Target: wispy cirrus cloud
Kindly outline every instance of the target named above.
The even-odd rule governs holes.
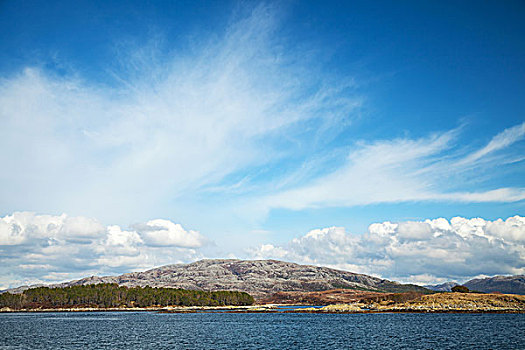
[[[69,211],[83,215],[91,215],[110,222],[115,218],[124,222],[157,215],[154,211],[172,212],[177,198],[205,186],[216,186],[227,176],[250,168],[271,164],[287,157],[299,148],[297,139],[306,135],[317,136],[322,128],[328,136],[341,119],[350,120],[363,101],[355,92],[355,82],[350,77],[328,83],[329,75],[313,73],[315,67],[313,55],[299,49],[290,50],[292,43],[286,42],[277,35],[280,24],[272,6],[262,4],[233,19],[223,32],[210,37],[196,39],[187,50],[163,47],[160,39],[132,49],[122,44],[117,52],[120,65],[107,67],[113,85],[89,81],[74,72],[59,76],[40,68],[28,67],[0,81],[0,152],[5,170],[0,175],[0,181],[11,185],[0,189],[0,211],[9,212],[14,208],[51,212]]]
[[[0,153],[5,171],[0,172],[0,182],[10,184],[0,188],[0,208],[5,214],[19,209],[93,216],[108,222],[127,222],[180,212],[195,202],[197,210],[215,210],[206,206],[208,195],[235,199],[220,206],[236,210],[235,203],[248,207],[253,216],[260,217],[273,208],[296,209],[416,201],[510,202],[525,199],[524,188],[502,185],[481,189],[464,186],[481,168],[509,162],[508,149],[523,139],[525,123],[501,131],[485,146],[466,155],[459,147],[470,144],[457,129],[409,138],[355,139],[334,144],[329,142],[352,126],[352,120],[357,117],[365,99],[353,77],[330,75],[316,63],[316,55],[295,46],[278,35],[281,24],[272,6],[262,4],[232,20],[223,31],[213,37],[196,39],[186,51],[163,47],[160,38],[132,49],[122,44],[117,51],[119,65],[107,67],[113,85],[103,84],[84,79],[74,72],[59,76],[31,66],[0,81]]]
[[[415,139],[405,138],[372,142],[359,144],[349,151],[346,161],[341,167],[302,186],[284,190],[266,197],[263,201],[268,208],[287,208],[297,210],[307,208],[364,205],[368,204],[410,201],[449,201],[472,202],[512,202],[525,200],[525,188],[502,187],[483,191],[474,189],[469,191],[455,189],[467,187],[468,182],[476,178],[478,172],[504,164],[512,152],[505,152],[505,148],[522,140],[525,132],[525,122],[504,130],[493,137],[489,143],[479,150],[467,154],[458,147],[461,133],[460,129],[453,129],[447,132],[433,134],[427,137]],[[487,160],[483,157],[499,151],[504,153]],[[457,179],[459,173],[462,178]]]
[[[483,157],[491,153],[496,152],[510,146],[515,143],[521,141],[525,136],[525,122],[506,129],[495,136],[487,145],[480,149],[470,154],[458,163],[462,164],[475,162],[479,160]]]

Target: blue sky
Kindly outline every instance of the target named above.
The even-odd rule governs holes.
[[[505,219],[523,214],[525,207],[525,64],[525,5],[521,2],[391,2],[337,1],[326,2],[128,1],[5,1],[0,4],[0,121],[0,157],[4,166],[0,176],[0,213],[6,225],[0,236],[0,256],[5,266],[3,285],[61,280],[85,274],[115,273],[204,257],[272,257],[345,268],[407,281],[437,281],[489,274],[523,273],[525,225]],[[391,247],[382,252],[390,263],[383,269],[370,268],[371,260],[360,260],[356,251],[307,253],[310,236],[354,247],[364,245],[374,223],[425,223],[437,238],[443,231],[468,239],[453,217],[482,218],[482,235],[492,243],[495,237],[508,246],[485,271],[468,269],[472,246],[455,245],[464,254],[465,271],[456,274],[430,263],[425,271],[399,272]],[[74,270],[53,255],[61,249],[80,252],[68,258],[79,261]],[[122,251],[112,260],[101,253],[110,241]],[[98,260],[94,263],[78,256],[88,242]],[[408,225],[388,231],[400,243]],[[420,246],[446,249],[417,235]],[[440,217],[449,221],[450,227],[431,221]],[[495,229],[498,218],[504,221],[506,229]],[[24,272],[14,270],[15,263],[25,265]]]

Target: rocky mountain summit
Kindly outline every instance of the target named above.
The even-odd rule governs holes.
[[[215,291],[220,290],[234,290],[247,292],[258,299],[282,291],[298,291],[302,292],[319,291],[334,289],[353,289],[366,291],[399,292],[411,291],[428,292],[425,288],[414,285],[401,284],[387,280],[360,274],[324,267],[304,265],[274,260],[252,260],[218,259],[216,260],[203,260],[192,263],[169,265],[142,272],[127,273],[119,276],[98,277],[94,276],[78,280],[55,285],[57,287],[103,283],[117,283],[118,285],[132,287],[138,286],[167,287],[195,290]]]

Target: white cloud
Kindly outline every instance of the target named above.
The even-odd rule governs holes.
[[[177,197],[205,186],[215,184],[228,175],[247,167],[270,163],[293,153],[295,134],[305,132],[300,123],[310,122],[329,130],[341,118],[350,119],[362,100],[350,92],[354,85],[352,79],[335,84],[322,84],[329,77],[311,73],[316,64],[298,48],[292,49],[275,34],[278,24],[271,6],[261,5],[253,8],[247,16],[235,18],[223,32],[202,40],[195,39],[188,50],[177,48],[162,48],[159,39],[136,49],[123,48],[119,53],[120,67],[107,67],[117,83],[105,86],[83,79],[75,73],[58,76],[36,67],[29,67],[18,73],[0,80],[0,156],[2,163],[1,182],[10,184],[0,188],[0,211],[9,212],[15,208],[28,208],[39,211],[62,211],[87,214],[109,222],[126,222],[172,212]]]
[[[334,171],[313,180],[305,185],[279,192],[268,196],[262,201],[267,209],[276,208],[287,208],[297,210],[308,208],[365,205],[367,204],[411,201],[427,201],[431,200],[469,202],[512,202],[525,200],[525,188],[497,188],[492,190],[454,191],[449,188],[468,186],[468,181],[476,179],[481,169],[493,168],[505,163],[505,159],[494,159],[487,163],[482,157],[493,151],[500,150],[522,139],[525,123],[506,130],[494,137],[492,141],[480,151],[465,155],[456,149],[459,130],[454,130],[418,139],[400,139],[379,141],[368,144],[362,144],[349,152],[346,163]]]
[[[515,202],[520,201],[525,199],[525,188],[498,188],[500,189],[486,191],[482,192],[460,192],[445,194],[436,194],[435,199],[470,202]]]
[[[466,157],[461,163],[468,163],[473,162],[483,157],[488,154],[505,148],[521,140],[525,137],[525,122],[506,129],[495,136],[486,146],[475,152]]]
[[[207,241],[200,233],[191,230],[187,231],[180,225],[167,220],[151,220],[146,223],[133,225],[136,229],[124,230],[118,225],[103,226],[97,220],[83,217],[71,217],[64,214],[57,216],[43,215],[27,212],[16,212],[0,219],[0,276],[0,288],[16,286],[31,283],[47,283],[83,277],[91,275],[114,274],[145,269],[167,264],[191,261],[202,258],[202,254],[196,250],[204,245]]]
[[[413,241],[424,240],[428,239],[434,235],[433,228],[429,223],[423,222],[414,222],[411,221],[407,222],[403,222],[399,223],[397,227],[397,231],[398,237],[402,240],[409,241]]]
[[[270,196],[267,201],[271,207],[282,207],[294,209],[301,209],[311,207],[336,206],[348,206],[381,202],[422,199],[431,196],[426,182],[417,176],[420,164],[427,161],[427,157],[434,155],[446,148],[450,138],[449,134],[444,136],[412,141],[403,139],[364,145],[359,149],[349,155],[346,165],[323,177],[316,179],[309,185]]]
[[[395,223],[387,222],[371,224],[364,235],[352,235],[340,226],[313,230],[300,237],[294,238],[285,245],[264,244],[249,252],[252,258],[272,258],[302,263],[322,265],[398,280],[426,283],[436,281],[454,280],[461,281],[480,275],[511,274],[525,274],[525,217],[516,216],[505,219],[490,221],[479,218],[454,217],[450,221],[443,218]],[[205,257],[202,248],[208,240],[196,231],[186,230],[180,225],[164,219],[151,220],[145,223],[133,225],[131,229],[126,230],[117,225],[103,226],[93,219],[63,215],[38,215],[26,212],[17,212],[0,219],[0,288],[11,287],[29,283],[48,283],[94,275],[115,274],[146,269],[167,264],[192,261]]]
[[[97,220],[81,217],[69,217],[64,214],[60,216],[39,215],[29,212],[17,212],[9,216],[8,215],[0,219],[0,245],[15,245],[30,241],[33,239],[76,240],[78,242],[90,242],[94,239],[99,238],[104,234],[105,228]]]
[[[262,245],[250,253],[257,258],[275,258],[305,263],[329,266],[375,275],[402,281],[410,281],[418,283],[441,282],[448,280],[456,280],[463,281],[481,275],[510,274],[525,274],[525,217],[515,216],[504,220],[489,221],[479,218],[468,219],[459,217],[448,220],[441,218],[416,222],[393,223],[389,222],[375,223],[369,226],[368,232],[362,235],[353,235],[346,232],[344,228],[334,227],[314,230],[301,237],[293,239],[284,246]]]
[[[122,230],[120,226],[117,225],[107,226],[107,234],[108,232],[106,243],[110,246],[121,246],[126,247],[135,245],[143,243],[143,241],[137,232],[133,231],[128,231]]]
[[[139,225],[135,225],[136,229],[140,234],[145,243],[152,246],[174,246],[190,248],[194,248],[202,246],[205,242],[205,238],[197,232],[192,230],[186,231],[180,224],[176,224],[168,220],[158,219],[149,221],[145,224]]]
[[[285,40],[279,34],[279,22],[270,4],[253,7],[247,16],[232,19],[228,27],[211,38],[195,38],[187,49],[163,47],[159,39],[132,49],[120,44],[119,67],[107,65],[109,80],[104,85],[93,81],[74,71],[59,76],[39,67],[28,67],[0,80],[0,156],[2,167],[0,182],[9,185],[0,187],[0,212],[9,213],[15,210],[34,210],[40,212],[66,212],[97,217],[105,223],[126,223],[186,211],[185,222],[197,223],[202,212],[206,212],[210,228],[235,224],[237,211],[246,220],[260,217],[273,208],[297,209],[406,201],[451,200],[470,202],[504,202],[524,200],[525,189],[499,186],[487,190],[463,189],[477,174],[477,164],[523,139],[525,123],[506,129],[479,150],[467,155],[457,153],[459,130],[453,130],[419,138],[385,138],[378,141],[338,141],[335,152],[330,142],[342,135],[361,110],[364,99],[355,80],[339,72],[327,73],[316,55]],[[225,214],[215,214],[218,206],[209,197],[220,198],[219,205]],[[458,173],[464,175],[459,181],[446,181]],[[235,198],[229,202],[220,195],[233,193]],[[8,241],[16,242],[20,239],[14,232]],[[333,154],[346,153],[344,160]]]
[[[523,217],[516,216],[510,218],[505,221],[501,219],[491,222],[487,223],[486,229],[491,236],[499,237],[506,240],[520,242],[525,243],[525,234],[524,230],[525,224],[525,218]]]

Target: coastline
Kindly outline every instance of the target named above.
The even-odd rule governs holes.
[[[124,307],[108,308],[86,307],[60,308],[42,308],[20,309],[4,308],[0,309],[0,313],[14,313],[18,312],[25,313],[38,312],[36,313],[55,312],[164,312],[183,313],[202,312],[206,311],[211,312],[218,312],[253,309],[271,309],[270,307],[266,307],[259,305],[251,305],[249,306],[167,306],[163,307],[159,306],[147,307]]]
[[[327,311],[316,309],[293,309],[281,310],[257,308],[258,309],[243,309],[213,310],[205,308],[197,310],[193,309],[189,310],[158,308],[72,308],[68,309],[32,309],[10,310],[0,310],[0,314],[15,313],[76,313],[99,312],[148,312],[171,313],[181,314],[194,313],[294,313],[317,314],[364,314],[397,313],[434,313],[439,314],[448,313],[463,314],[467,313],[476,314],[484,313],[501,314],[525,314],[525,310],[505,309],[496,309],[492,310],[480,309],[473,309],[469,310],[461,309],[435,310],[400,309],[366,310],[355,311],[357,310],[347,311],[343,310],[339,311]]]
[[[521,308],[444,308],[421,307],[419,308],[399,307],[384,307],[378,308],[367,305],[360,306],[348,304],[338,304],[322,307],[309,307],[306,305],[266,305],[219,307],[204,307],[200,306],[192,307],[155,307],[139,308],[135,307],[125,308],[85,308],[19,309],[18,310],[6,308],[0,309],[0,313],[45,313],[68,312],[72,313],[93,312],[147,312],[170,313],[179,313],[183,314],[188,313],[296,313],[319,314],[361,314],[384,313],[504,313],[525,314],[525,309]]]

